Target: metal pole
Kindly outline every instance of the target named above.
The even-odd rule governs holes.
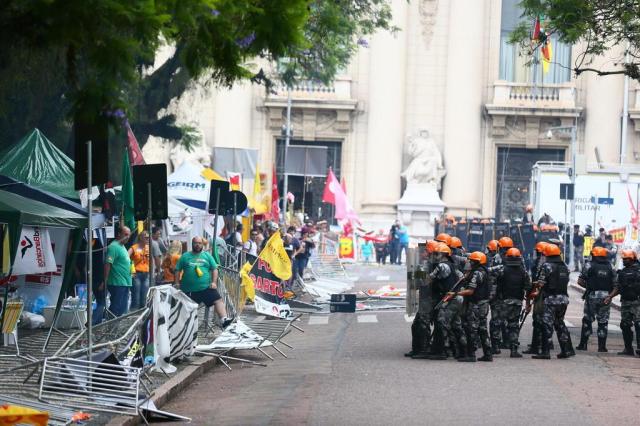
[[[572,171],[571,176],[571,183],[573,187],[574,196],[572,198],[570,203],[571,221],[571,226],[568,233],[569,238],[569,251],[571,259],[567,264],[572,264],[575,269],[575,265],[573,265],[574,261],[573,232],[573,228],[575,224],[575,218],[576,202],[575,204],[576,189],[575,185],[576,181],[576,154],[577,149],[576,145],[577,141],[577,118],[573,125],[571,128],[571,157],[572,155],[571,164]]]
[[[217,253],[217,243],[218,221],[218,215],[220,200],[220,190],[218,187],[216,190],[216,196],[214,216],[214,228],[213,243],[211,249],[212,249],[212,253]],[[219,253],[218,256],[219,258]]]
[[[287,152],[289,147],[291,132],[291,110],[292,104],[291,93],[291,89],[288,85],[287,90],[287,97],[286,130],[285,139],[284,162],[284,172],[283,195],[283,222],[286,222],[287,201],[288,183],[288,177],[286,168],[287,158]]]
[[[621,133],[620,158],[620,164],[623,165],[626,159],[627,143],[627,131],[629,110],[628,106],[629,100],[629,76],[625,75],[624,81],[623,104],[623,108]],[[625,66],[629,61],[629,43],[627,40],[625,59]]]
[[[155,276],[154,259],[152,251],[152,237],[151,239],[152,231],[152,186],[151,182],[147,182],[147,187],[148,195],[147,193],[148,210],[147,214],[148,226],[147,224],[149,236],[148,237],[149,267],[149,287],[155,282]]]
[[[92,142],[87,140],[87,192],[88,196],[87,207],[87,277],[86,303],[87,317],[87,358],[90,362],[92,359],[92,276],[93,272],[92,257],[93,228],[92,223]]]

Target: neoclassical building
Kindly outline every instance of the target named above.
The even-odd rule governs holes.
[[[545,74],[541,66],[527,67],[516,46],[507,44],[508,35],[519,20],[518,0],[393,0],[394,21],[403,30],[396,34],[380,33],[368,40],[368,47],[362,47],[348,68],[330,87],[304,82],[291,89],[293,135],[290,149],[303,146],[317,148],[315,159],[320,155],[339,177],[345,177],[348,196],[367,227],[386,227],[397,215],[397,204],[404,187],[400,175],[410,160],[405,153],[406,138],[426,129],[442,153],[446,174],[442,182],[441,197],[448,211],[458,215],[510,218],[519,216],[527,201],[531,166],[537,161],[569,161],[571,139],[559,131],[547,138],[549,127],[578,125],[578,152],[589,163],[637,163],[639,158],[640,93],[635,82],[630,83],[626,152],[621,153],[624,77],[618,76],[599,77],[588,72],[575,79],[570,69],[581,46],[567,46],[553,39],[553,63]],[[283,126],[286,122],[287,91],[284,87],[266,94],[264,88],[245,84],[229,90],[211,90],[204,94],[183,96],[177,103],[201,129],[207,147],[257,148],[261,170],[270,174],[275,163],[281,187],[285,174]],[[320,202],[324,179],[317,170],[305,175],[299,164],[294,171],[288,170],[288,188],[296,197],[296,209],[304,200],[306,212],[315,218],[331,216],[330,206]],[[169,150],[156,143],[147,145],[144,151],[166,162]],[[622,47],[595,61],[594,66],[610,66],[612,56],[619,57]],[[243,189],[250,190],[253,182],[247,181]]]

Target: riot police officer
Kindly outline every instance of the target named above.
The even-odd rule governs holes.
[[[522,352],[525,354],[538,354],[541,348],[542,330],[542,318],[544,307],[540,291],[533,300],[532,321],[533,326],[531,343],[528,349]],[[531,270],[531,282],[537,282],[541,269],[544,262],[544,248],[549,243],[541,241],[536,244],[535,249],[536,255]]]
[[[620,327],[622,331],[624,343],[624,350],[618,353],[618,355],[628,355],[633,356],[633,335],[632,324],[635,329],[637,346],[636,347],[636,354],[640,356],[640,265],[637,260],[636,253],[632,250],[622,250],[623,269],[617,272],[617,279],[613,290],[604,302],[609,306],[612,298],[619,294],[621,295],[621,318]]]
[[[524,296],[531,290],[531,283],[529,275],[526,271],[520,251],[516,248],[511,248],[506,251],[504,259],[503,268],[498,272],[497,283],[497,298],[501,304],[502,321],[507,323],[508,341],[510,348],[510,358],[520,358],[523,356],[518,352],[519,342],[519,320],[522,309],[522,304]]]
[[[611,264],[608,259],[608,251],[603,247],[594,247],[591,252],[591,261],[586,264],[578,280],[578,284],[586,289],[584,295],[584,307],[580,342],[576,349],[581,350],[587,350],[587,345],[589,337],[592,333],[592,327],[593,321],[597,319],[598,325],[597,331],[598,341],[598,352],[607,352],[606,343],[608,328],[608,323],[610,312],[610,304],[605,304],[604,301],[612,291],[615,278],[615,273]]]
[[[459,314],[462,307],[462,298],[455,298],[440,304],[440,301],[445,300],[445,296],[454,289],[462,275],[455,267],[451,259],[451,249],[444,243],[440,243],[434,249],[435,259],[437,263],[429,276],[432,281],[433,299],[436,304],[433,309],[438,311],[433,313],[435,319],[433,341],[428,359],[438,360],[447,358],[445,346],[445,340],[449,339],[450,344],[453,345],[456,341],[460,347],[464,335]]]
[[[564,318],[569,302],[567,290],[569,281],[569,269],[560,256],[560,247],[549,243],[544,249],[545,262],[542,266],[536,285],[541,292],[544,303],[543,319],[543,333],[541,345],[541,353],[531,357],[535,359],[550,359],[549,344],[555,328],[561,351],[556,357],[567,358],[575,355],[569,332],[564,322]]]
[[[438,243],[432,240],[428,240],[426,247],[426,259],[424,259],[424,264],[416,274],[416,278],[418,281],[418,311],[415,316],[411,327],[412,337],[412,350],[404,355],[407,357],[411,357],[415,359],[425,359],[428,355],[428,351],[431,340],[431,333],[430,324],[432,321],[432,311],[433,307],[432,286],[426,276],[433,271],[434,257],[434,251],[435,247]]]
[[[492,362],[493,360],[487,325],[487,318],[489,311],[489,287],[488,272],[486,268],[487,258],[484,253],[477,251],[470,254],[469,259],[471,270],[463,282],[463,289],[456,293],[457,296],[464,296],[466,305],[463,317],[466,336],[466,353],[457,360],[459,361],[472,362],[476,361],[475,353],[477,348],[476,343],[479,339],[483,352],[483,356],[478,360]]]
[[[464,248],[461,241],[458,237],[451,237],[448,245],[452,252],[451,258],[452,258],[455,268],[461,272],[465,271],[464,270],[467,259],[464,255]]]
[[[503,347],[506,348],[507,338],[506,325],[503,320],[504,316],[502,312],[502,304],[496,297],[495,291],[491,291],[490,307],[491,311],[490,330],[492,350],[493,354],[500,354]],[[501,269],[497,267],[503,264],[503,260],[508,249],[513,248],[513,242],[511,238],[507,237],[503,237],[498,240],[498,252],[493,258],[490,271],[494,274]]]

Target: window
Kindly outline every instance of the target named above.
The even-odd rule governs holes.
[[[499,78],[507,81],[521,83],[556,84],[571,81],[571,46],[557,40],[555,36],[551,37],[552,58],[548,73],[544,73],[542,68],[540,48],[536,50],[537,64],[524,65],[531,59],[520,54],[520,46],[508,43],[510,33],[522,19],[522,11],[519,6],[520,0],[502,0],[500,61]]]

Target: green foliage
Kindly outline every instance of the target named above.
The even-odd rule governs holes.
[[[523,0],[520,4],[524,11],[523,21],[511,34],[510,41],[531,50],[537,47],[531,45],[530,34],[533,20],[538,16],[543,17],[546,30],[551,34],[556,34],[560,41],[570,44],[580,44],[581,50],[575,59],[574,72],[578,74],[587,71],[595,72],[600,75],[626,74],[640,82],[640,2],[636,0]],[[631,59],[628,64],[624,65],[624,54],[620,55],[609,69],[595,69],[590,67],[594,58],[607,52],[614,46],[625,46],[629,42],[629,52]]]
[[[379,29],[392,30],[390,0],[3,0],[0,10],[0,130],[21,118],[11,100],[22,95],[30,107],[35,107],[39,97],[44,98],[50,110],[51,129],[70,130],[70,116],[74,120],[91,121],[97,114],[123,109],[143,142],[151,134],[171,139],[181,139],[186,130],[175,126],[175,117],[157,118],[159,111],[167,106],[172,98],[179,96],[194,79],[229,86],[242,78],[264,83],[269,81],[263,70],[252,69],[250,65],[256,57],[273,61],[289,58],[281,78],[288,82],[300,78],[329,82],[338,70],[346,66],[364,37]],[[166,43],[176,47],[176,54],[150,75],[143,72],[153,64],[158,48]],[[45,114],[33,109],[22,116],[28,118],[21,127],[40,127]],[[20,77],[20,60],[42,67],[38,71],[28,67]],[[186,144],[191,140],[187,130]]]

